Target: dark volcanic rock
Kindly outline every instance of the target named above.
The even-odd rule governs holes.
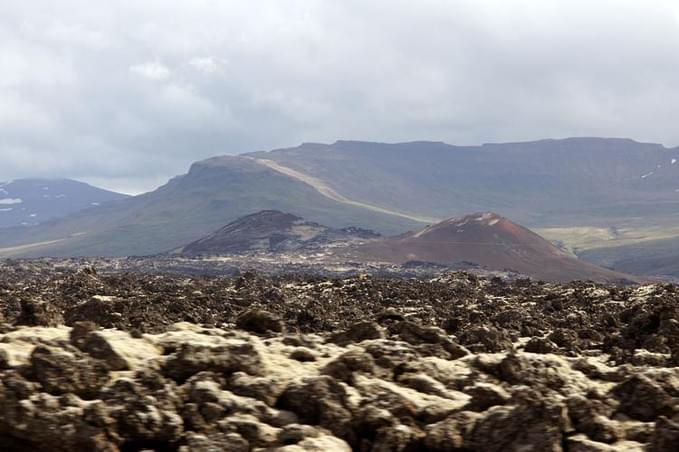
[[[298,415],[303,422],[313,425],[319,425],[328,429],[341,438],[346,438],[350,433],[350,426],[352,415],[347,405],[348,394],[344,386],[332,377],[326,375],[306,380],[298,384],[293,384],[287,387],[277,402],[277,407],[292,411]]]
[[[679,442],[679,420],[671,420],[665,417],[660,417],[656,422],[654,432],[650,444],[649,451],[654,452],[668,452],[675,451]]]
[[[73,353],[52,349],[42,346],[38,346],[32,352],[30,361],[31,365],[29,373],[31,379],[40,383],[46,393],[57,395],[72,393],[86,399],[94,398],[109,379],[109,369],[104,363]]]
[[[372,357],[369,353],[353,350],[345,353],[327,364],[321,371],[322,374],[329,375],[341,381],[351,381],[354,372],[363,372],[369,374],[374,372],[375,363]]]
[[[618,411],[638,420],[645,421],[650,421],[662,416],[671,416],[675,413],[679,413],[679,383],[674,376],[675,382],[668,382],[666,387],[642,375],[635,375],[626,380],[615,387],[611,393],[621,401]]]
[[[253,375],[261,374],[261,363],[259,355],[252,344],[245,342],[226,345],[221,345],[213,347],[196,345],[185,343],[167,360],[163,370],[164,374],[178,381],[183,381],[196,374],[203,371],[213,371],[228,375],[234,372],[241,371]]]
[[[512,349],[513,343],[510,337],[505,331],[490,327],[476,327],[466,330],[460,337],[461,343],[474,351],[496,352],[508,350]]]
[[[365,340],[376,339],[380,339],[384,337],[383,329],[376,322],[361,322],[354,325],[348,329],[330,336],[329,341],[341,346],[345,346],[351,343],[358,343]]]
[[[122,274],[49,267],[29,262],[0,263],[0,311],[4,320],[0,333],[0,446],[8,450],[68,451],[197,450],[363,451],[624,450],[674,451],[677,440],[679,377],[672,353],[679,350],[677,307],[679,292],[667,286],[607,287],[587,283],[549,284],[527,280],[497,281],[459,272],[430,280],[397,280],[363,276],[340,279],[305,276],[267,277],[252,272],[231,278]]]
[[[258,309],[253,309],[244,312],[237,317],[236,322],[236,326],[244,330],[260,334],[272,333],[279,333],[283,331],[284,327],[283,322],[274,315],[266,311]]]
[[[477,421],[471,436],[471,442],[474,450],[492,451],[514,451],[527,450],[560,451],[564,432],[567,427],[566,408],[555,402],[547,400],[541,400],[533,394],[528,394],[517,406],[496,406],[485,412],[483,417]]]
[[[510,396],[502,387],[489,384],[479,383],[465,389],[466,394],[470,395],[471,399],[469,403],[466,407],[467,410],[472,411],[481,412],[485,411],[491,407],[505,404],[510,400]]]
[[[435,424],[430,424],[426,430],[426,437],[424,443],[426,447],[435,452],[454,452],[459,450],[470,449],[472,445],[471,440],[471,434],[477,420],[480,416],[475,413],[464,411],[460,411]]]
[[[40,300],[29,300],[22,303],[21,308],[21,313],[16,323],[20,325],[37,326],[44,326],[46,327],[57,326],[64,323],[63,317],[58,307],[52,303]]]
[[[538,353],[553,353],[558,350],[558,346],[550,340],[545,338],[532,337],[526,344],[524,348],[525,352]]]

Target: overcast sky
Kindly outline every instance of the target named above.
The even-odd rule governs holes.
[[[464,144],[573,136],[618,136],[679,146],[679,6],[675,0],[239,0],[141,0],[127,1],[23,0],[0,2],[0,180],[32,176],[72,177],[133,194],[154,188],[172,176],[186,172],[191,162],[211,156],[291,146],[306,141],[333,142],[339,138],[382,141],[435,140]]]

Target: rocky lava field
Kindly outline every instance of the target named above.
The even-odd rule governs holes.
[[[268,277],[249,272],[234,278],[100,272],[90,267],[73,268],[42,261],[0,261],[0,451],[139,451],[353,451],[676,451],[679,440],[679,291],[675,285],[616,287],[583,282],[561,284],[479,277],[468,273],[451,273],[431,279],[393,279],[359,276],[338,279],[293,275]]]

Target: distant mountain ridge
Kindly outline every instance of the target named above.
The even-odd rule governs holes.
[[[217,157],[194,163],[187,174],[181,175],[154,191],[25,228],[5,229],[0,236],[0,256],[23,256],[140,255],[161,253],[200,239],[246,214],[267,209],[294,213],[308,220],[337,229],[353,225],[390,235],[436,223],[440,219],[476,211],[495,211],[530,227],[601,225],[605,227],[631,227],[648,221],[677,224],[679,212],[679,149],[621,139],[576,138],[475,146],[454,146],[438,142],[417,142],[393,144],[345,141],[328,144],[305,144],[295,148]]]
[[[323,181],[327,186],[346,197],[381,207],[440,219],[475,211],[495,211],[509,216],[531,226],[547,225],[596,224],[617,225],[632,216],[678,217],[679,208],[679,148],[667,148],[659,144],[641,143],[628,139],[570,138],[558,140],[551,139],[520,143],[485,144],[480,146],[455,146],[440,142],[376,143],[353,141],[340,141],[330,144],[307,143],[297,147],[245,154],[256,159],[272,161],[281,166]]]
[[[34,225],[39,223],[66,216],[84,209],[95,207],[108,202],[124,199],[129,195],[117,193],[92,186],[83,182],[67,179],[19,179],[7,182],[0,182],[0,228],[5,227]]]

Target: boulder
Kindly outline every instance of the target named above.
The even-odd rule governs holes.
[[[494,353],[513,349],[513,341],[506,331],[497,329],[492,327],[482,326],[470,328],[464,331],[459,337],[461,344],[465,346],[474,352],[487,352]]]
[[[58,395],[72,393],[86,399],[92,399],[98,396],[99,392],[109,379],[109,369],[103,362],[89,358],[87,355],[82,355],[44,346],[38,346],[31,352],[29,375],[32,380],[39,382],[44,390],[51,394]]]
[[[347,329],[338,333],[332,335],[328,338],[328,342],[334,343],[340,346],[345,346],[354,343],[359,343],[365,340],[378,339],[384,338],[384,330],[376,322],[361,322],[353,325]]]
[[[510,394],[501,387],[501,386],[489,383],[476,383],[475,385],[465,388],[464,392],[472,397],[471,399],[464,409],[477,412],[482,412],[494,406],[501,405],[505,405],[510,399]]]
[[[476,420],[480,417],[477,413],[466,411],[461,411],[451,415],[439,422],[427,426],[425,430],[426,434],[424,441],[425,446],[430,450],[434,452],[454,452],[462,449],[469,448],[469,443],[470,435],[475,425]]]
[[[183,343],[179,349],[168,358],[163,367],[163,373],[179,382],[183,382],[191,376],[203,371],[210,371],[228,375],[240,371],[253,375],[260,375],[263,371],[261,357],[252,343],[239,340],[235,340],[225,344],[212,346],[200,344]]]
[[[118,434],[124,439],[134,441],[151,441],[163,444],[175,442],[181,437],[184,429],[184,421],[177,411],[180,401],[172,384],[168,383],[158,388],[149,388],[137,381],[124,378],[120,378],[102,391],[102,399],[107,405],[110,416],[116,421]]]
[[[21,313],[19,317],[15,322],[19,325],[53,327],[61,325],[65,322],[62,314],[58,307],[53,303],[48,302],[41,300],[26,300],[21,303]]]
[[[486,411],[477,422],[471,435],[470,442],[472,449],[492,452],[532,450],[562,452],[563,431],[567,429],[568,424],[565,406],[549,400],[545,400],[533,393],[529,393],[521,400],[513,400],[518,405],[510,406],[495,406]]]
[[[316,354],[311,350],[305,347],[298,347],[290,353],[290,358],[297,361],[302,362],[313,362],[317,360]]]
[[[655,423],[655,429],[650,439],[650,443],[648,449],[651,452],[672,452],[676,451],[679,444],[679,418],[671,419],[661,415]]]
[[[250,309],[240,314],[236,320],[236,326],[243,330],[259,334],[281,333],[284,329],[284,324],[279,318],[270,312],[259,309]]]
[[[291,383],[284,391],[277,402],[276,407],[288,410],[297,414],[302,422],[313,425],[318,425],[329,430],[339,437],[344,438],[349,436],[352,414],[348,406],[348,394],[344,386],[339,383],[336,379],[328,375],[323,375],[316,377],[309,377],[297,383]]]
[[[360,350],[351,350],[344,353],[327,364],[320,370],[321,374],[329,375],[341,381],[350,382],[354,372],[362,372],[368,374],[374,373],[375,364],[373,357],[369,354]]]
[[[244,372],[239,371],[232,374],[228,380],[227,386],[229,390],[238,395],[249,397],[262,401],[268,405],[273,406],[285,387],[285,381],[274,376],[262,376],[258,377],[250,375]]]
[[[549,339],[536,337],[532,337],[526,344],[524,347],[525,352],[546,354],[544,353],[553,353],[558,350],[559,347],[553,342]]]
[[[640,421],[653,421],[660,416],[670,416],[679,410],[679,396],[672,397],[660,384],[643,375],[635,375],[630,377],[613,388],[612,395],[620,401],[618,411]]]

